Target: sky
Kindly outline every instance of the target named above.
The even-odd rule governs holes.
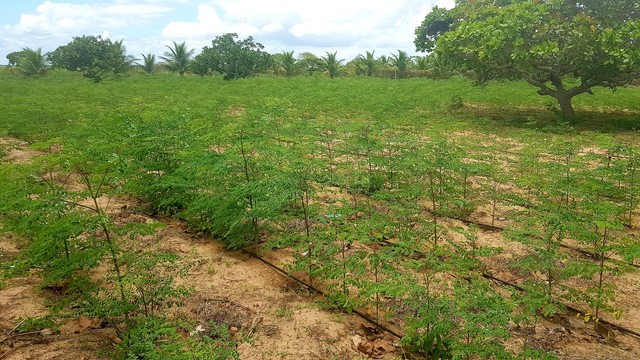
[[[269,53],[279,53],[283,51],[310,52],[322,57],[327,52],[338,51],[338,57],[349,60],[360,54],[375,50],[376,56],[387,55],[403,50],[416,55],[413,43],[414,31],[434,5],[450,8],[455,4],[453,0],[194,0],[0,0],[0,64],[7,64],[6,54],[28,47],[49,52],[72,41],[74,36],[99,35],[115,40],[123,40],[128,53],[140,58],[142,54],[162,55],[171,41],[184,42],[198,53],[217,36],[231,32],[237,33],[241,39],[252,36],[255,41],[261,43]]]

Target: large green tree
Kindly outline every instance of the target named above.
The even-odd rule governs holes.
[[[323,68],[323,63],[322,59],[312,53],[308,52],[303,52],[299,54],[297,63],[300,69],[308,75],[321,71]]]
[[[109,39],[104,39],[100,36],[83,36],[81,37],[74,37],[72,41],[66,45],[58,47],[49,57],[53,67],[65,69],[71,71],[79,71],[83,73],[83,76],[91,79],[95,82],[100,82],[105,74],[110,73],[116,74],[126,72],[129,68],[129,60],[127,56],[124,52],[124,47],[121,41],[113,42]]]
[[[238,35],[234,33],[229,33],[216,37],[212,42],[211,47],[204,47],[201,53],[194,58],[193,70],[196,74],[203,75],[211,74],[216,72],[224,75],[224,79],[227,80],[250,77],[264,70],[268,65],[269,54],[265,52],[262,44],[255,42],[251,36],[242,40],[238,40]]]
[[[445,11],[438,9],[436,14],[430,14],[416,31],[417,37],[415,41],[418,50],[430,50],[435,41],[435,51],[460,70],[473,70],[477,75],[478,82],[483,83],[490,80],[503,78],[524,80],[537,88],[540,95],[550,96],[557,100],[563,115],[568,118],[575,118],[572,100],[577,94],[592,93],[592,87],[602,86],[614,89],[627,84],[638,76],[640,65],[640,9],[638,1],[617,0],[458,0],[455,8]]]

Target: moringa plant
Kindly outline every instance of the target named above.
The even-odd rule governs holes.
[[[542,204],[522,211],[516,218],[515,226],[507,228],[505,235],[508,239],[524,244],[528,249],[527,253],[515,259],[511,266],[523,275],[531,275],[522,285],[528,292],[524,295],[528,301],[536,304],[537,310],[545,317],[551,317],[563,310],[562,300],[568,299],[576,291],[564,282],[575,274],[578,264],[570,260],[569,255],[563,250],[562,246],[579,219],[579,215],[551,202],[543,202]]]

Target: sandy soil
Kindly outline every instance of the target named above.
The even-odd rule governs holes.
[[[396,338],[375,332],[360,317],[324,310],[317,295],[310,294],[305,288],[246,253],[226,250],[224,246],[214,240],[190,232],[184,224],[174,219],[155,219],[136,212],[137,205],[132,200],[100,198],[100,207],[109,204],[109,214],[117,223],[162,221],[164,225],[155,235],[135,238],[140,243],[127,245],[177,253],[191,265],[188,276],[180,281],[196,290],[173,315],[188,317],[205,326],[212,320],[225,323],[238,331],[238,351],[242,359],[317,359],[402,358],[402,350],[394,345]],[[96,320],[82,317],[57,319],[59,334],[48,328],[36,333],[16,336],[15,329],[25,318],[48,315],[51,296],[47,290],[40,290],[41,274],[34,270],[26,275],[7,280],[0,290],[0,359],[93,359],[106,357],[118,340],[114,331]],[[640,359],[640,339],[614,331],[604,334],[594,331],[592,325],[572,316],[562,316],[549,321],[542,321],[532,329],[512,328],[513,337],[507,345],[512,349],[520,349],[524,340],[554,352],[562,359]],[[479,230],[478,237],[479,244],[501,247],[504,251],[487,259],[487,269],[500,278],[520,282],[517,274],[506,266],[512,258],[527,251],[523,246],[509,241],[496,231]],[[640,297],[640,274],[625,274],[616,281],[618,288],[616,304],[625,311],[623,317],[615,322],[640,331]],[[39,153],[26,149],[28,145],[9,139],[1,139],[0,145],[6,155],[4,162],[25,163]],[[17,255],[23,242],[9,233],[0,236],[0,262],[8,261]],[[499,205],[496,225],[505,226],[511,222],[506,214],[509,208]],[[473,215],[479,222],[490,223],[490,209],[482,208]],[[287,251],[265,255],[272,261],[287,264]],[[335,190],[320,193],[319,202],[332,203]],[[465,227],[462,223],[454,220],[442,219],[449,226]]]

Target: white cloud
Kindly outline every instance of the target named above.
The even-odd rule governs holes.
[[[268,52],[275,53],[293,50],[297,53],[308,51],[321,55],[327,52],[338,51],[340,57],[349,59],[365,51],[376,50],[377,55],[388,54],[401,49],[411,53],[413,49],[414,30],[434,5],[452,7],[455,0],[325,0],[318,2],[291,0],[99,0],[88,0],[84,3],[68,3],[63,0],[45,0],[31,12],[21,14],[18,24],[0,24],[0,62],[8,52],[25,47],[43,47],[43,51],[50,51],[70,41],[73,36],[107,34],[113,39],[122,39],[130,52],[136,54],[143,52],[160,54],[165,50],[164,45],[176,41],[184,41],[197,52],[217,35],[234,32],[242,38],[252,35],[255,40],[263,44]],[[196,12],[195,18],[185,20],[184,15]]]
[[[197,22],[170,22],[162,31],[162,36],[169,38],[177,38],[181,39],[190,38],[200,38],[218,33],[224,30],[224,25],[214,8],[206,5],[200,5],[198,8]]]
[[[44,52],[51,51],[59,46],[68,43],[74,36],[89,35],[123,36],[116,39],[123,39],[128,37],[127,30],[133,27],[143,27],[161,18],[171,11],[168,2],[181,0],[105,0],[98,4],[83,4],[51,1],[47,0],[43,2],[30,12],[21,14],[18,23],[1,25],[0,30],[0,55],[2,59],[7,53],[26,47],[38,48],[42,47]]]
[[[18,36],[40,35],[39,36],[68,34],[79,35],[88,31],[98,32],[110,29],[126,27],[130,25],[147,23],[161,16],[169,10],[166,6],[154,4],[146,4],[142,3],[134,4],[115,3],[95,5],[83,4],[60,3],[46,1],[35,9],[34,13],[21,15],[19,23],[14,26],[10,26],[7,30]]]
[[[294,0],[210,0],[209,4],[199,6],[197,18],[193,21],[172,22],[165,27],[162,34],[166,39],[190,40],[193,44],[229,32],[238,33],[240,37],[253,36],[256,41],[263,43],[269,52],[279,52],[283,50],[304,49],[321,53],[338,50],[346,57],[352,57],[365,50],[377,49],[381,53],[389,53],[401,49],[411,52],[414,48],[413,41],[415,29],[434,5],[449,7],[455,6],[454,0],[401,0],[397,1],[379,0],[326,0],[314,3]]]

